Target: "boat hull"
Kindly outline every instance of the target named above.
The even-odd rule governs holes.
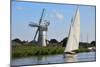
[[[76,55],[75,54],[77,53],[75,52],[64,52],[64,54]]]

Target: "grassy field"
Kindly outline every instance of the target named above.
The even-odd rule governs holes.
[[[46,55],[60,54],[63,54],[64,52],[64,47],[58,46],[51,46],[43,47],[30,45],[25,45],[21,46],[13,46],[12,49],[12,55],[10,55],[14,58],[25,57],[29,56],[33,56]],[[78,53],[83,52],[88,52],[90,51],[86,48],[79,48],[78,50],[74,50],[74,52]]]
[[[61,46],[58,47],[54,46],[56,47],[51,46],[53,47],[48,46],[50,47],[46,47],[32,46],[15,46],[17,47],[12,47],[12,56],[13,58],[22,57],[33,56],[44,55],[48,55],[59,54],[63,53],[64,49],[64,47],[59,47]]]

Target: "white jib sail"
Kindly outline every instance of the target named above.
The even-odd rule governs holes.
[[[73,19],[70,29],[68,38],[64,52],[70,52],[74,50],[77,50],[79,47],[80,33],[80,14],[79,7],[76,11],[76,13]]]

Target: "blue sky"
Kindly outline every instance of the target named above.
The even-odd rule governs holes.
[[[64,38],[68,36],[69,29],[71,21],[71,19],[74,15],[77,7],[77,5],[63,4],[56,4],[46,3],[42,3],[26,2],[20,2],[12,1],[12,39],[17,38],[21,39],[22,40],[26,40],[30,41],[33,40],[34,34],[35,36],[35,30],[36,32],[37,28],[32,28],[27,25],[31,22],[39,23],[39,19],[41,15],[42,9],[45,8],[46,10],[44,15],[43,20],[47,20],[50,21],[50,26],[48,28],[48,40],[52,39],[53,38],[58,39],[56,40],[60,41]],[[81,21],[81,28],[80,41],[87,41],[87,37],[88,35],[88,40],[89,42],[93,40],[95,40],[95,7],[93,6],[88,6],[78,5],[80,11]]]

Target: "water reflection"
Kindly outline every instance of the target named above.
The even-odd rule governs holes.
[[[65,54],[64,56],[64,54],[56,55],[40,56],[34,56],[30,57],[20,58],[12,59],[11,64],[12,66],[21,65],[28,65],[32,64],[30,65],[39,64],[46,64],[59,63],[70,62],[74,62],[87,61],[95,61],[95,56],[96,58],[95,53],[96,52],[87,52],[85,53],[81,53],[74,55]]]
[[[76,62],[77,60],[77,55],[76,55],[64,54],[64,62]]]
[[[44,61],[47,61],[47,56],[38,56],[37,59],[37,64],[42,64],[47,62]]]

